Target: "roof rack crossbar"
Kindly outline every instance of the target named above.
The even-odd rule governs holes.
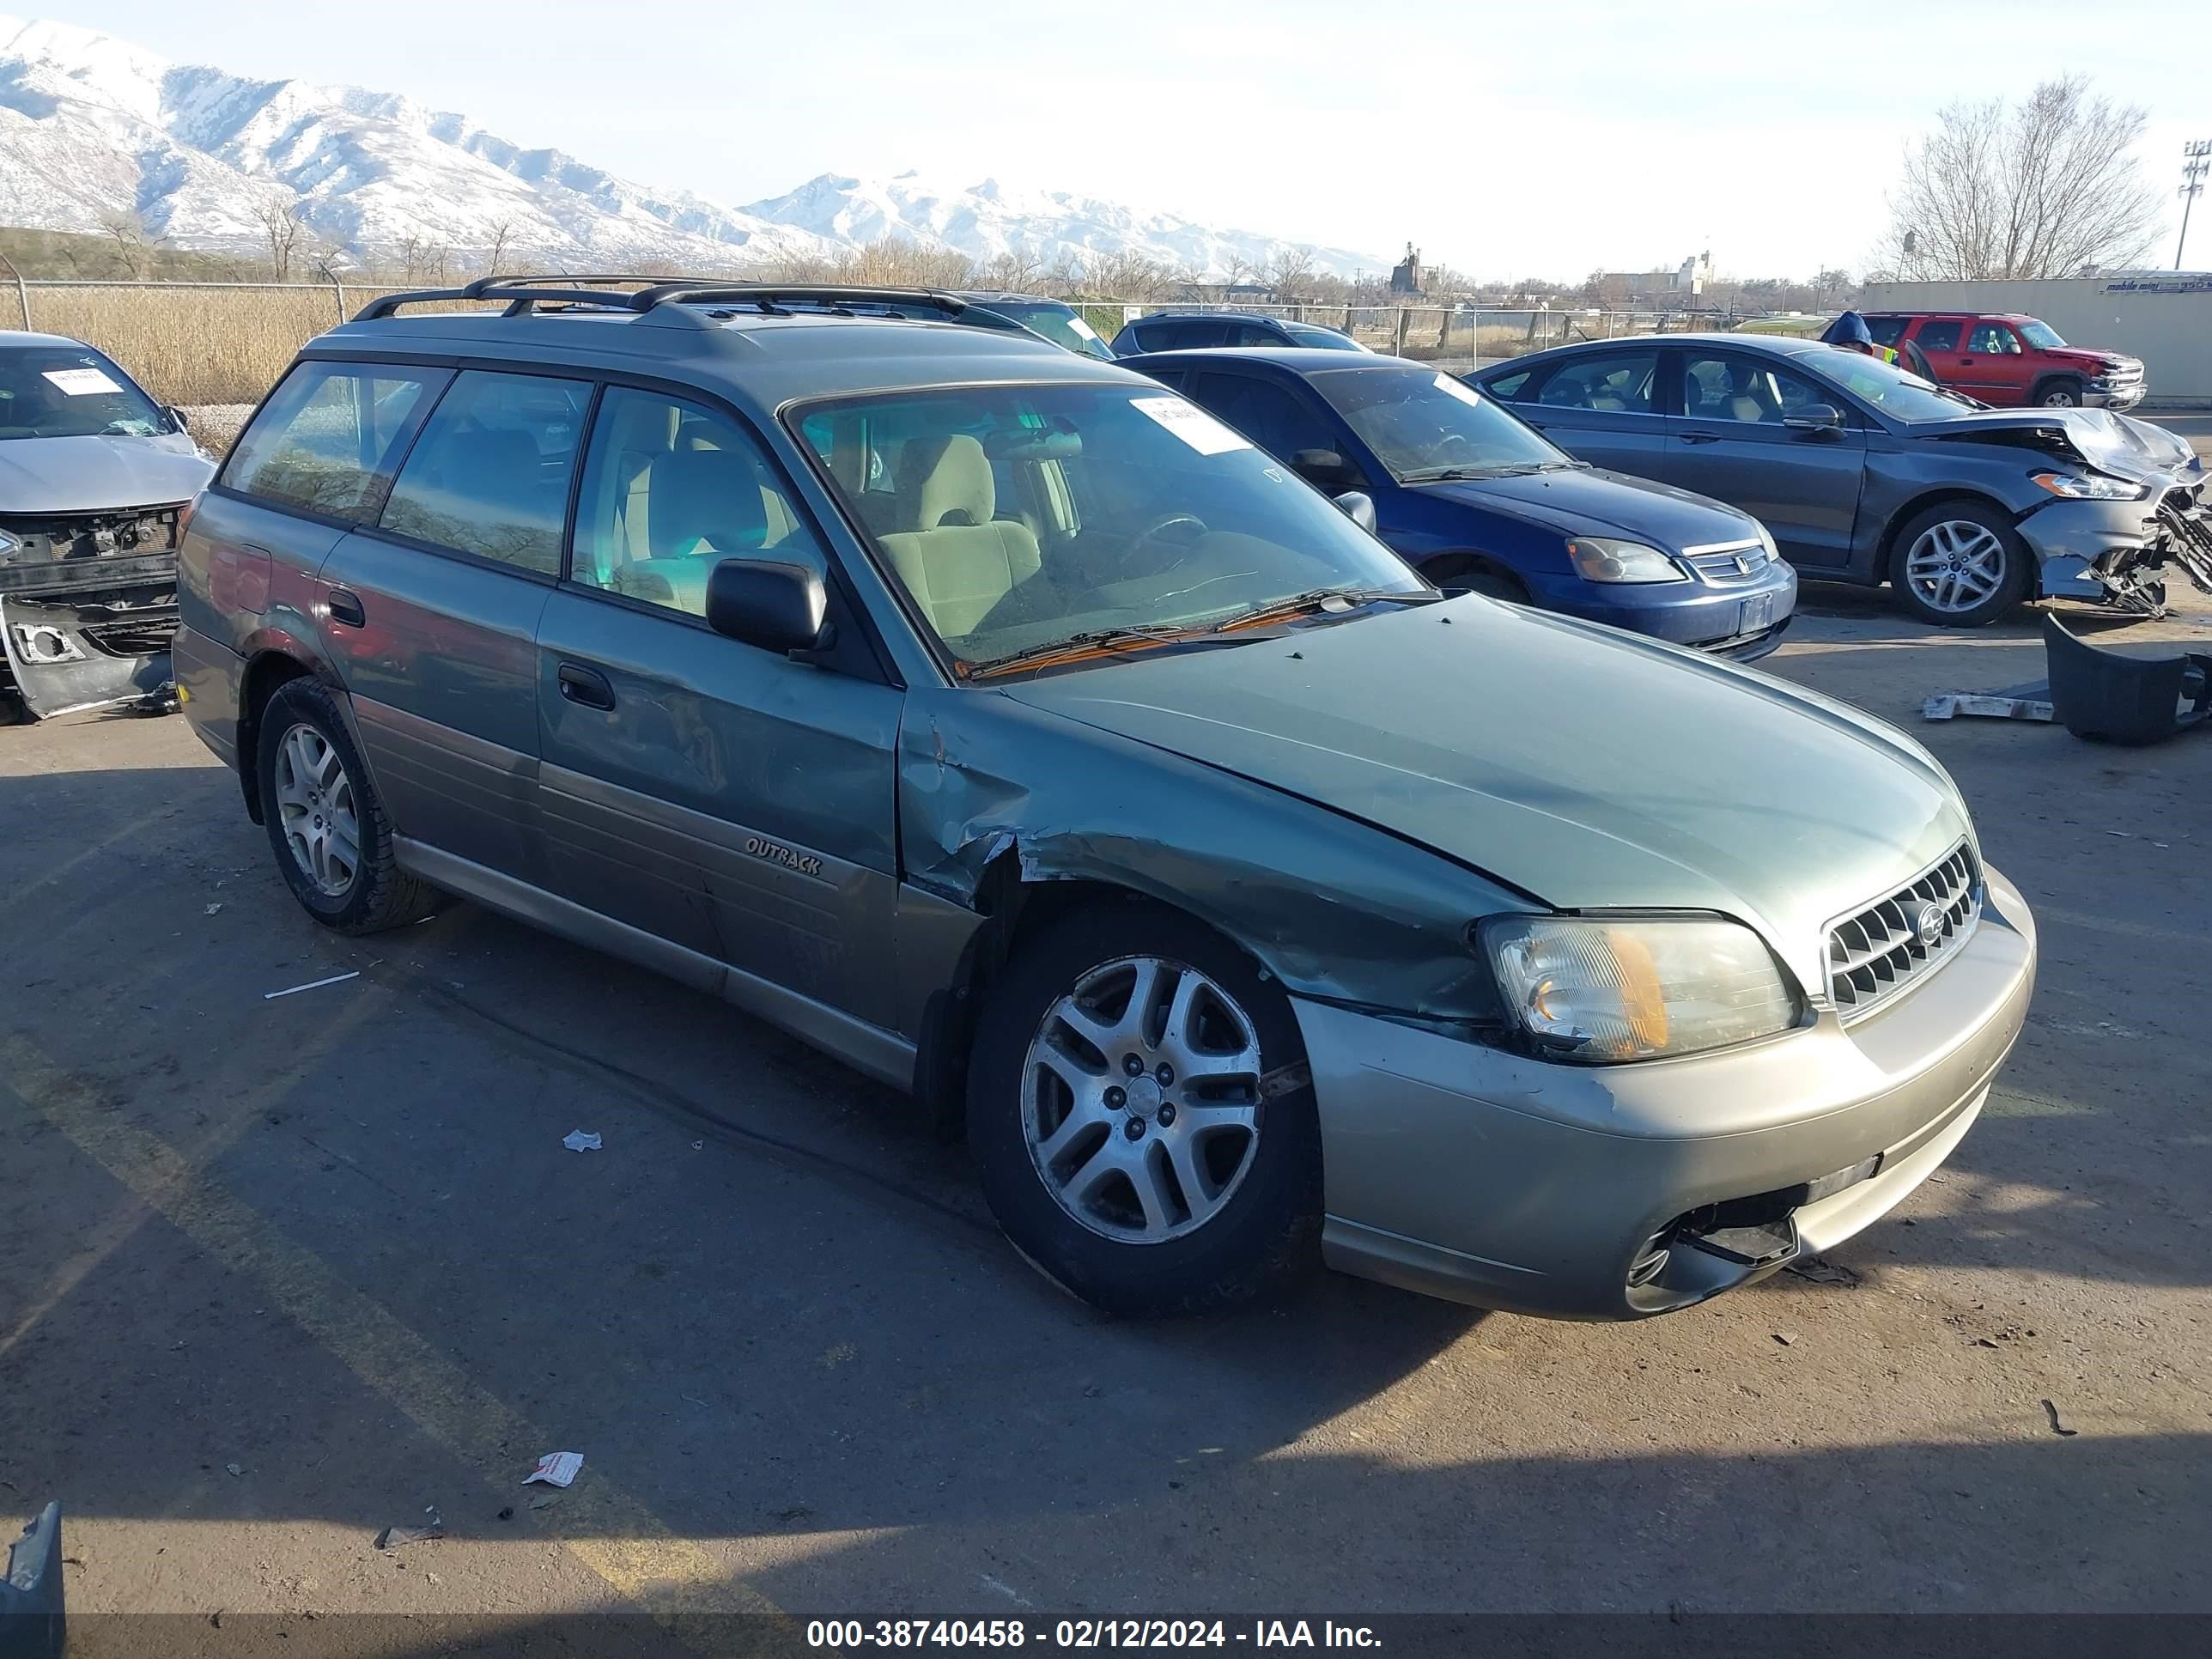
[[[354,321],[385,320],[408,305],[465,301],[506,301],[505,316],[530,315],[539,303],[562,303],[592,308],[625,309],[642,313],[668,304],[717,304],[754,307],[769,314],[787,302],[836,307],[867,306],[927,309],[951,319],[970,311],[970,303],[952,294],[932,289],[665,278],[640,274],[485,276],[460,287],[416,289],[379,295],[356,313]],[[592,285],[648,283],[625,293]]]

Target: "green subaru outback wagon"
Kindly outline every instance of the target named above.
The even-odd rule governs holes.
[[[784,1027],[964,1127],[989,1203],[1018,1250],[1064,1286],[1116,1310],[1198,1309],[1243,1295],[1313,1261],[1475,1304],[1575,1317],[1638,1317],[1686,1306],[1856,1234],[1923,1182],[1971,1130],[2028,1006],[2037,946],[2022,896],[1985,862],[1954,784],[1923,749],[1883,723],[1756,672],[1596,626],[1430,588],[1335,503],[1231,428],[1152,381],[971,317],[948,295],[534,278],[380,300],[301,352],[198,502],[184,536],[176,671],[195,729],[237,773],[283,878],[312,917],[349,933],[395,926],[454,894],[656,969]]]

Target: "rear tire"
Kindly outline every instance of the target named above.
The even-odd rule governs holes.
[[[1316,1262],[1322,1198],[1320,1132],[1310,1081],[1299,1075],[1306,1058],[1288,1000],[1234,945],[1190,918],[1161,906],[1133,902],[1088,906],[1065,914],[1019,946],[991,990],[978,1025],[969,1075],[968,1129],[986,1200],[1016,1250],[1057,1285],[1096,1306],[1124,1314],[1182,1314],[1238,1303],[1308,1271]]]
[[[278,688],[260,714],[256,763],[264,824],[281,872],[299,902],[315,920],[343,934],[366,934],[421,920],[434,912],[441,900],[437,890],[398,870],[394,860],[392,830],[346,720],[328,689],[312,678],[300,677]]]
[[[1989,625],[2021,600],[2031,591],[2030,555],[2007,514],[1978,501],[1939,502],[1912,518],[1898,534],[1893,556],[1892,582],[1899,603],[1913,616],[1938,626],[1965,629]]]

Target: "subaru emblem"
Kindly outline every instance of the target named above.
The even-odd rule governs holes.
[[[1945,911],[1933,902],[1923,901],[1917,906],[1913,915],[1914,931],[1920,945],[1931,951],[1942,939],[1945,924]]]

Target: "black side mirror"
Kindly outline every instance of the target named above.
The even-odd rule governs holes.
[[[821,575],[808,566],[727,556],[715,565],[708,578],[705,617],[717,633],[777,653],[809,649],[821,643],[826,624],[827,593]]]
[[[1333,449],[1310,448],[1296,451],[1290,459],[1292,469],[1312,484],[1333,493],[1352,489],[1365,481],[1339,452]]]
[[[1802,404],[1784,413],[1784,421],[1785,426],[1798,432],[1816,435],[1830,435],[1840,432],[1844,428],[1843,416],[1835,407],[1823,404]]]
[[[186,432],[190,427],[185,410],[179,406],[166,406],[165,411],[174,422],[176,429],[179,432]]]
[[[1346,491],[1334,496],[1335,504],[1361,529],[1371,534],[1376,533],[1377,524],[1376,508],[1371,497],[1361,491]]]

